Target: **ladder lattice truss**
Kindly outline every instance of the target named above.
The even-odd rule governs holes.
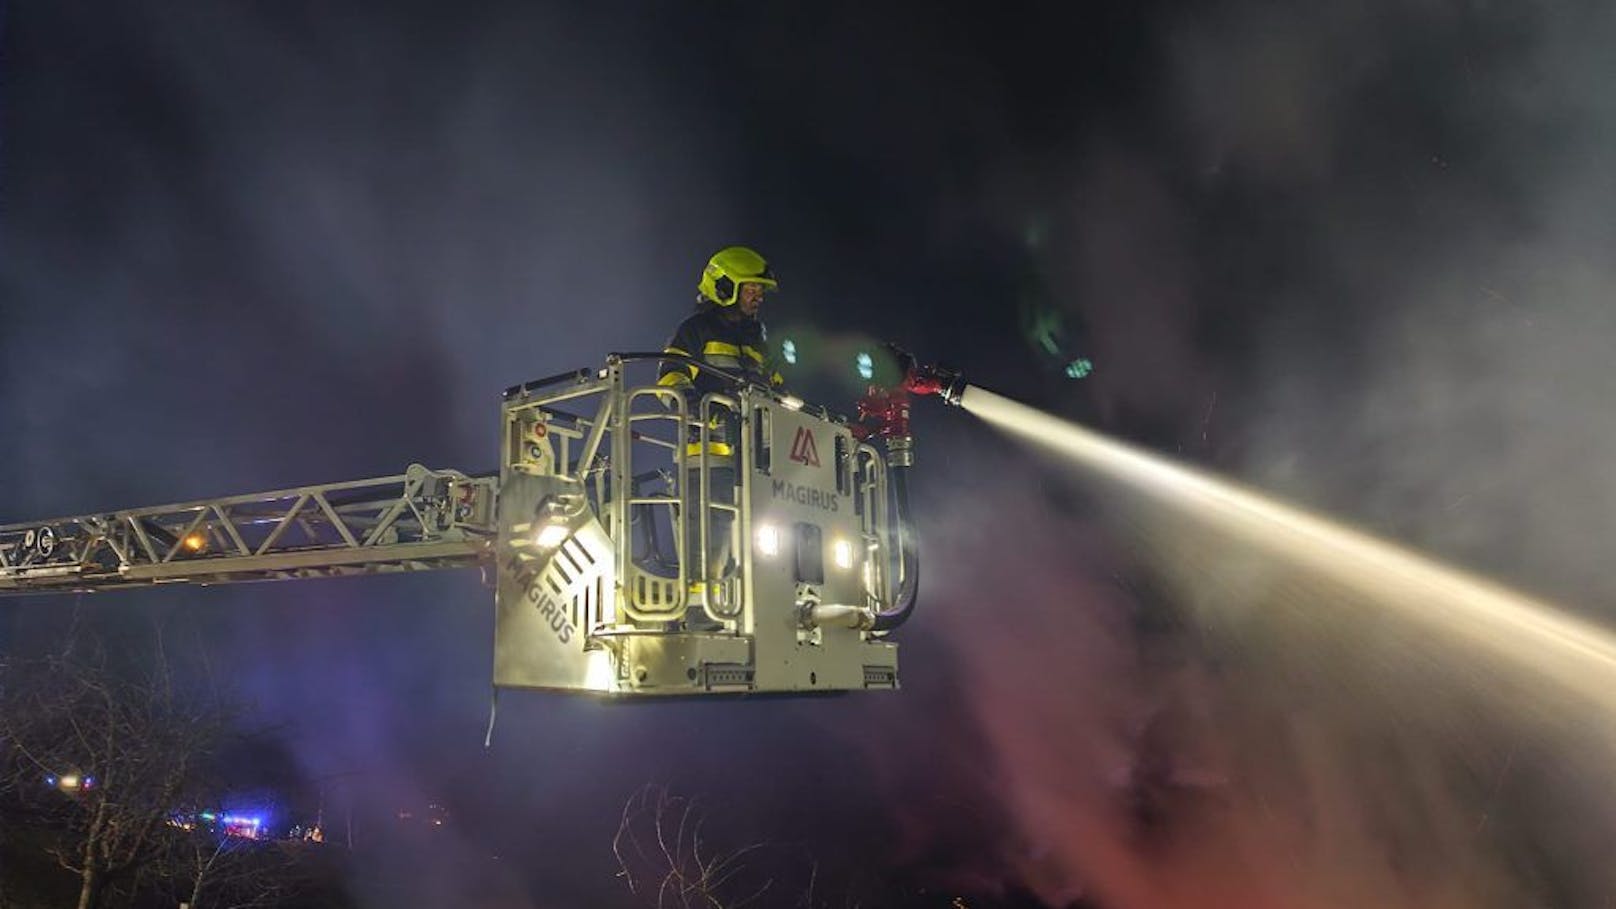
[[[39,592],[80,591],[170,583],[213,584],[475,566],[496,535],[497,479],[413,465],[401,475],[67,518],[24,525],[0,526],[0,595]]]

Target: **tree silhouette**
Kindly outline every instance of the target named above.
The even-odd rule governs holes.
[[[76,634],[64,651],[41,659],[0,661],[0,791],[13,828],[28,829],[48,856],[78,879],[78,909],[96,908],[109,885],[133,881],[138,871],[149,875],[173,855],[176,839],[183,831],[173,823],[178,806],[204,803],[207,764],[236,728],[239,711],[218,697],[210,686],[176,686],[160,633],[144,666],[111,659],[101,642]]]

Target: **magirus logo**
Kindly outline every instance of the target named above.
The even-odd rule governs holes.
[[[794,438],[789,456],[789,460],[811,467],[819,467],[821,463],[817,450],[817,446],[813,433],[806,427],[799,427]]]

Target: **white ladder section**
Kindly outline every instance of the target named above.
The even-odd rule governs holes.
[[[468,567],[477,565],[496,539],[498,479],[412,465],[402,475],[318,485],[0,527],[0,595],[110,589],[170,583],[216,584]]]

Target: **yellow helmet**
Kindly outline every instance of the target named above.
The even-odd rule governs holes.
[[[762,255],[747,247],[733,246],[722,249],[713,255],[703,270],[698,286],[701,298],[721,307],[728,307],[736,302],[740,285],[744,283],[757,283],[771,289],[778,287],[776,278]]]

